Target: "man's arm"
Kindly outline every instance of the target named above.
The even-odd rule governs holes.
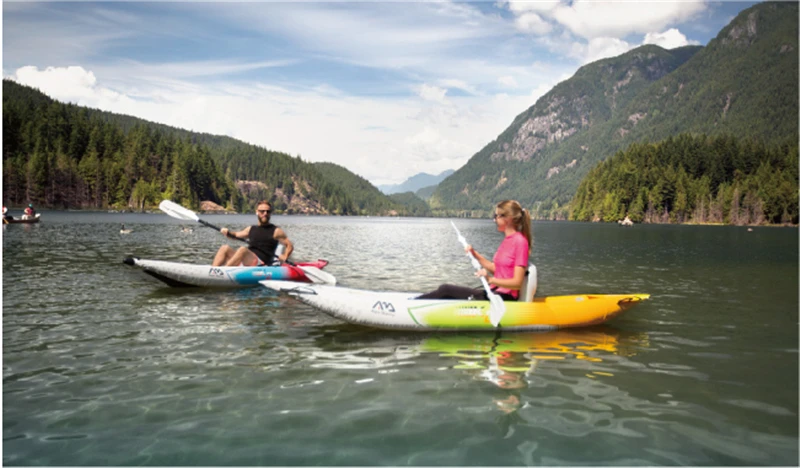
[[[279,261],[283,263],[287,261],[293,251],[293,243],[289,239],[285,233],[281,228],[276,228],[274,234],[274,238],[285,247],[284,252],[278,256]]]
[[[227,228],[223,228],[219,231],[226,237],[230,236],[235,237],[241,239],[246,239],[249,237],[250,225],[242,230],[237,232],[232,232]]]

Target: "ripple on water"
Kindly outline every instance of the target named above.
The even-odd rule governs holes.
[[[171,290],[119,262],[126,255],[201,263],[209,260],[224,239],[210,228],[186,235],[164,215],[130,215],[131,236],[118,235],[120,219],[93,214],[77,224],[66,214],[59,225],[56,212],[36,230],[4,230],[3,295],[4,463],[24,465],[584,465],[690,465],[793,464],[797,461],[796,386],[796,341],[796,266],[741,264],[735,255],[740,246],[717,238],[682,236],[703,231],[646,226],[622,232],[584,223],[536,223],[533,261],[539,266],[540,295],[643,291],[653,297],[604,328],[521,335],[423,334],[390,333],[350,326],[285,296],[255,288],[241,291]],[[344,286],[405,291],[429,290],[444,282],[468,284],[475,279],[447,220],[418,220],[280,217],[296,246],[297,259],[328,258],[330,270]],[[457,220],[463,233],[482,252],[493,252],[499,240],[490,220]],[[796,250],[796,234],[789,244],[776,243],[780,255],[763,252],[758,258],[781,258]],[[252,222],[252,216],[217,217],[214,223],[242,227]],[[790,285],[788,294],[774,288],[781,280]],[[774,292],[766,302],[761,291]]]

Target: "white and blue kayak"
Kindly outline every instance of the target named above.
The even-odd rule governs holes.
[[[465,300],[417,299],[419,292],[370,291],[319,284],[304,284],[275,280],[264,280],[259,283],[270,289],[286,293],[335,317],[350,323],[376,328],[418,331],[429,331],[494,330],[489,314],[491,307],[490,301]],[[599,295],[586,294],[566,296],[532,297],[526,301],[505,301],[505,311],[498,326],[507,331],[543,331],[601,324],[620,314],[634,305],[649,298],[649,294],[629,294]]]
[[[209,287],[232,288],[257,286],[260,281],[267,279],[286,280],[292,284],[313,283],[335,284],[336,280],[334,276],[321,270],[329,263],[325,260],[304,263],[249,267],[243,266],[212,266],[153,260],[144,260],[134,257],[127,257],[122,262],[128,265],[140,268],[147,274],[172,287]]]

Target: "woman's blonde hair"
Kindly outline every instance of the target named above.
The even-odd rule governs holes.
[[[533,244],[530,213],[525,209],[521,207],[520,203],[515,200],[505,200],[497,203],[496,208],[501,212],[499,213],[511,219],[515,229],[523,234],[527,240],[529,245],[529,255],[532,249]]]

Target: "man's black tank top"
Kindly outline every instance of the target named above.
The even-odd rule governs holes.
[[[279,243],[274,237],[276,226],[271,223],[266,226],[254,225],[250,227],[249,236],[249,249],[254,253],[267,265],[271,265],[273,261],[275,251]]]

